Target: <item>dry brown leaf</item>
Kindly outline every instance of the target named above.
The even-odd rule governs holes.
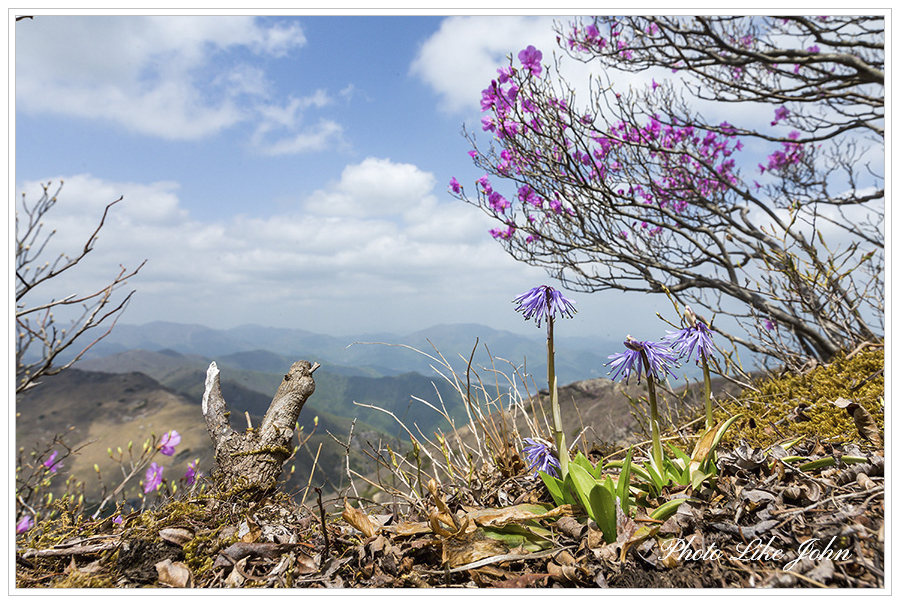
[[[560,532],[567,536],[568,536],[580,541],[587,527],[587,526],[579,522],[574,517],[568,516],[564,516],[555,523]]]
[[[573,516],[573,510],[571,505],[564,505],[548,510],[538,505],[526,504],[521,504],[517,506],[495,509],[479,509],[468,511],[467,516],[477,524],[481,526],[492,527],[501,527],[513,523],[520,523],[532,520],[537,520],[562,516]]]
[[[671,569],[679,566],[679,557],[678,544],[684,541],[676,537],[667,538],[657,537],[657,541],[662,555],[659,559],[661,563],[665,568]]]
[[[298,551],[296,554],[296,559],[295,568],[299,574],[310,574],[318,571],[318,566],[314,558],[302,552]]]
[[[845,410],[852,418],[858,432],[862,437],[870,442],[877,447],[882,447],[882,442],[877,424],[869,412],[864,407],[853,401],[841,397],[832,402],[832,404]]]
[[[104,571],[100,560],[95,560],[88,564],[77,569],[79,572],[87,574],[92,574]]]
[[[259,541],[262,531],[258,523],[249,518],[247,520],[241,523],[238,533],[242,542],[247,543],[254,543]]]
[[[158,578],[160,583],[169,587],[184,588],[188,588],[193,587],[193,578],[190,570],[183,562],[173,562],[169,559],[165,559],[155,565],[158,572]]]
[[[691,455],[691,462],[698,463],[706,457],[712,448],[715,440],[715,437],[720,428],[724,425],[725,421],[723,421],[707,430],[701,437],[695,446]]]
[[[491,587],[498,588],[507,588],[514,589],[534,587],[536,583],[541,582],[546,586],[546,579],[554,575],[547,573],[532,573],[514,577],[501,581],[493,583]]]
[[[194,532],[188,529],[175,527],[168,528],[165,528],[159,531],[159,536],[164,540],[180,546],[183,546],[189,542],[194,538]]]
[[[433,532],[429,523],[425,522],[402,522],[395,525],[384,527],[384,530],[389,532],[398,536],[412,536],[421,534],[425,534]]]
[[[225,581],[225,586],[229,588],[237,588],[242,587],[246,580],[241,571],[244,570],[246,563],[246,558],[238,561]]]
[[[863,406],[858,406],[853,412],[853,418],[857,429],[861,436],[870,442],[876,447],[881,448],[883,444],[880,435],[878,427],[875,421],[869,412]]]
[[[864,473],[859,473],[856,477],[856,483],[862,488],[867,490],[875,488],[876,484],[871,478]]]
[[[344,509],[342,513],[342,518],[349,524],[361,532],[367,537],[373,537],[377,531],[375,527],[367,515],[363,512],[352,507],[346,498],[344,501]]]
[[[272,559],[277,559],[283,554],[295,548],[295,544],[255,543],[251,543],[235,542],[235,543],[220,551],[213,568],[224,567],[229,567],[233,565],[233,561],[237,561],[251,556],[255,556]]]
[[[453,568],[481,560],[492,556],[506,554],[509,549],[500,542],[485,538],[480,529],[466,533],[462,531],[444,540],[442,544],[442,563],[447,564]]]

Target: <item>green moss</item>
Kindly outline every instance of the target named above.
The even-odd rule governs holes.
[[[884,378],[882,374],[863,383],[868,378],[885,367],[883,349],[858,353],[848,360],[845,355],[840,355],[830,364],[818,367],[805,374],[777,376],[754,384],[758,391],[747,390],[736,400],[719,401],[722,408],[716,411],[715,418],[718,423],[739,412],[745,415],[727,432],[724,442],[736,443],[742,439],[755,446],[765,447],[798,436],[816,438],[821,441],[858,444],[862,446],[871,446],[859,434],[851,417],[846,411],[831,404],[840,397],[856,402],[871,414],[878,426],[883,439],[884,421]],[[802,412],[809,420],[799,419],[791,412],[805,404]]]
[[[270,446],[268,447],[263,447],[257,450],[236,452],[231,454],[232,457],[246,456],[251,455],[266,454],[274,456],[280,454],[289,458],[293,451],[290,448],[282,446]]]
[[[76,570],[72,570],[68,574],[52,583],[50,587],[57,588],[107,588],[116,587],[110,576],[103,574],[93,574],[83,573]]]

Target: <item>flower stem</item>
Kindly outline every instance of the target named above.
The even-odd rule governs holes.
[[[642,350],[641,355],[645,366],[648,385],[648,396],[650,408],[651,440],[652,440],[651,451],[651,458],[657,469],[661,474],[663,471],[663,456],[659,426],[655,382],[655,378],[648,358],[646,352]]]
[[[553,316],[548,318],[547,328],[548,384],[551,402],[551,408],[554,436],[560,463],[561,473],[560,479],[565,479],[568,472],[568,450],[566,445],[559,406],[557,382],[555,371],[555,354],[553,332]]]
[[[701,355],[704,375],[704,383],[706,407],[706,428],[709,429],[713,426],[713,419],[711,397],[711,383],[708,362],[705,355]]]

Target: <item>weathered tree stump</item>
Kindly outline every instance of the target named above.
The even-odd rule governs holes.
[[[298,361],[293,364],[281,383],[260,426],[240,433],[234,430],[229,423],[229,413],[221,391],[219,371],[214,361],[208,368],[202,402],[202,409],[210,437],[214,445],[216,465],[213,471],[213,477],[220,491],[251,489],[266,490],[271,489],[280,477],[283,464],[292,453],[292,439],[295,425],[303,405],[316,389],[312,374],[319,367],[319,363],[311,364],[307,361]]]

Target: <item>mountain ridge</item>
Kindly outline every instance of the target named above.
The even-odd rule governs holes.
[[[355,367],[374,377],[416,372],[425,375],[432,374],[434,361],[428,356],[443,358],[459,371],[464,370],[466,362],[475,349],[473,364],[489,368],[495,359],[505,359],[517,367],[526,365],[529,373],[542,378],[546,373],[546,342],[540,329],[531,337],[474,323],[437,325],[403,335],[381,333],[342,337],[319,334],[303,329],[277,328],[248,324],[227,329],[214,329],[202,325],[157,321],[141,325],[122,324],[88,351],[83,359],[88,360],[136,349],[155,351],[167,349],[183,354],[198,355],[213,359],[253,351],[267,351],[295,359],[302,358],[341,367]],[[595,346],[590,346],[583,336],[564,336],[556,332],[556,368],[559,381],[565,383],[606,376],[607,356],[619,348],[619,343],[598,339]]]

